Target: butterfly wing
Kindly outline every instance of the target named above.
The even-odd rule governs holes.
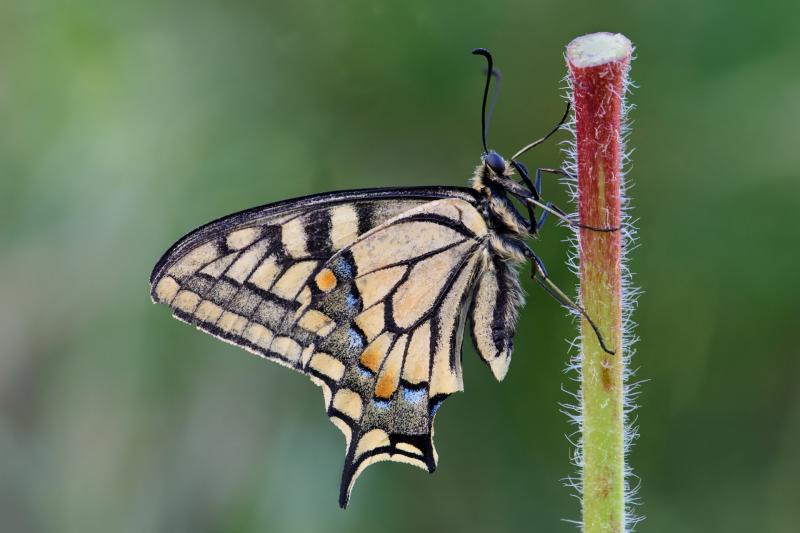
[[[345,507],[354,482],[366,466],[384,460],[406,462],[433,472],[436,465],[432,423],[437,409],[448,395],[463,388],[460,359],[464,319],[476,286],[484,287],[497,270],[486,247],[488,227],[476,209],[472,190],[459,188],[414,188],[365,190],[313,196],[244,211],[205,225],[182,238],[158,262],[151,277],[152,300],[170,305],[176,317],[221,339],[306,374],[323,389],[327,411],[333,423],[346,435],[347,449],[339,503]],[[482,293],[490,299],[496,297],[484,288]]]
[[[472,204],[461,199],[451,198],[425,203],[383,223],[338,252],[312,275],[309,298],[297,311],[293,338],[300,338],[309,349],[300,356],[300,364],[323,389],[329,418],[345,433],[347,448],[339,502],[344,508],[355,480],[368,465],[385,460],[406,462],[433,472],[437,461],[432,439],[434,415],[443,400],[450,394],[463,389],[460,355],[464,321],[476,282],[488,260],[486,223]]]

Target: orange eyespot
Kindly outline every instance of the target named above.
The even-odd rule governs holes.
[[[322,292],[327,292],[331,290],[335,287],[337,283],[337,279],[335,275],[331,270],[326,268],[322,270],[316,275],[315,280],[317,285]]]

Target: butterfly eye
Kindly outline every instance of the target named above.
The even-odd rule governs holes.
[[[506,165],[505,161],[500,155],[493,151],[490,151],[485,155],[483,159],[485,163],[494,173],[498,175],[502,175],[505,173]]]

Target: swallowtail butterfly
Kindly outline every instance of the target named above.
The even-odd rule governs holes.
[[[477,351],[499,381],[508,372],[518,311],[523,302],[516,266],[531,260],[533,277],[562,303],[583,312],[550,282],[541,262],[524,241],[539,229],[548,211],[570,222],[561,210],[539,200],[541,172],[562,172],[552,169],[537,169],[534,182],[517,158],[555,132],[567,116],[547,135],[522,149],[508,161],[486,147],[486,102],[493,71],[490,53],[478,48],[489,64],[482,104],[483,156],[472,178],[472,188],[440,186],[358,190],[318,194],[252,208],[208,223],[181,238],[160,258],[149,279],[152,301],[169,305],[175,317],[218,338],[307,375],[323,392],[328,417],[345,435],[347,445],[340,492],[340,506],[346,507],[355,480],[368,465],[385,460],[409,463],[433,473],[438,457],[432,441],[433,421],[438,408],[449,395],[463,389],[460,346],[467,321]],[[524,215],[511,203],[513,197],[527,207]],[[537,221],[534,209],[543,209]]]

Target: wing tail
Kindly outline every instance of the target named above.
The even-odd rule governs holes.
[[[374,429],[356,435],[349,442],[342,473],[340,488],[339,505],[343,510],[347,507],[352,489],[359,476],[369,465],[383,461],[390,461],[410,464],[431,473],[435,471],[438,457],[434,447],[431,434],[417,435],[388,434],[381,429]]]

